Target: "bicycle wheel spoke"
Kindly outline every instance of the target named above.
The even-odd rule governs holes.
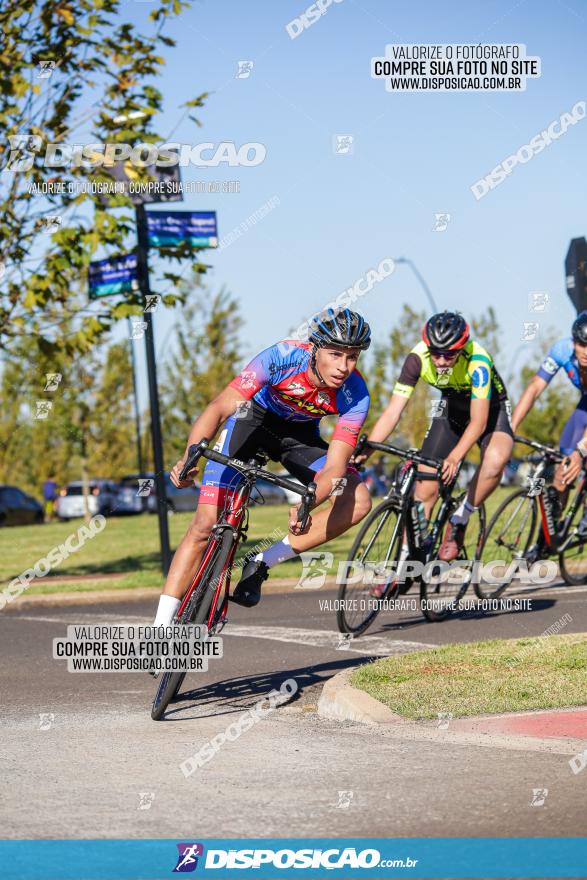
[[[496,598],[503,592],[507,584],[498,582],[508,570],[512,561],[523,558],[528,551],[535,536],[537,521],[537,500],[533,497],[529,497],[525,490],[518,490],[503,501],[496,511],[487,528],[483,544],[476,556],[484,567],[492,563],[491,572],[496,581],[484,579],[474,585],[476,594],[482,599]]]
[[[380,599],[389,596],[397,580],[390,564],[398,560],[401,547],[401,519],[396,508],[384,505],[383,509],[378,508],[370,514],[359,532],[349,556],[349,566],[346,573],[347,581],[339,586],[337,618],[339,629],[343,632],[358,634],[364,631],[376,617],[380,609]]]

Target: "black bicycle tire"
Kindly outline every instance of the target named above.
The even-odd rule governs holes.
[[[440,622],[444,620],[452,613],[453,609],[449,607],[442,611],[434,611],[429,606],[429,601],[428,590],[431,585],[424,578],[420,578],[420,592],[421,610],[424,617],[430,622]],[[476,543],[475,559],[480,545],[480,537],[485,538],[486,531],[485,526],[486,521],[485,508],[483,502],[478,509],[480,525]],[[456,607],[467,591],[469,586],[469,581],[465,581],[453,600]],[[439,541],[446,525],[445,523],[439,533]],[[461,495],[456,501],[460,502]],[[425,605],[421,604],[426,601]]]
[[[225,529],[209,572],[205,574],[208,582],[204,584],[202,598],[197,607],[195,615],[187,609],[175,623],[189,623],[202,624],[206,622],[216,590],[214,582],[221,573],[230,552],[234,539],[231,529]],[[163,672],[154,698],[151,710],[151,718],[156,721],[162,720],[169,703],[175,698],[184,680],[187,672]]]
[[[579,586],[585,584],[587,581],[587,575],[583,575],[579,577],[575,577],[568,572],[565,562],[565,554],[569,548],[567,547],[558,554],[559,566],[559,571],[566,584],[570,586]],[[583,509],[584,499],[576,510],[575,516],[578,514],[583,517]],[[587,541],[581,541],[582,544],[587,544]],[[569,526],[572,527],[572,522]]]
[[[532,503],[532,513],[533,519],[528,542],[529,545],[535,532],[538,513],[537,510],[538,503],[536,497],[528,497],[528,489],[520,488],[506,497],[498,507],[493,515],[485,532],[484,539],[475,556],[476,561],[480,561],[480,554],[482,553],[491,531],[498,519],[509,504],[523,496],[527,496]],[[477,579],[473,585],[474,591],[477,597],[482,600],[489,600],[498,599],[510,584],[500,584],[496,590],[489,592],[482,589]],[[528,546],[524,550],[524,556],[527,551]]]
[[[338,605],[336,615],[338,628],[341,633],[348,633],[356,637],[362,634],[369,628],[380,612],[381,605],[374,609],[359,627],[351,627],[345,619],[344,606],[339,604],[344,601],[347,587],[346,582],[339,585],[338,596]],[[395,501],[384,501],[373,510],[364,521],[352,545],[348,561],[352,562],[357,554],[364,536],[374,521],[386,512],[394,512],[401,516],[401,510]],[[380,602],[384,601],[388,596],[391,585],[390,583],[380,598]]]

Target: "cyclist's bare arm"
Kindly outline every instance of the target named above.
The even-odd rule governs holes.
[[[318,506],[333,494],[336,498],[340,491],[344,489],[344,485],[341,481],[345,477],[350,459],[353,453],[354,447],[341,440],[335,439],[330,442],[325,465],[315,477],[316,489],[316,498],[314,508]],[[297,525],[297,514],[298,508],[295,506],[290,509],[289,526],[291,533],[297,535],[308,533],[311,526],[311,518],[303,532]]]
[[[512,419],[512,427],[514,434],[538,398],[546,388],[548,384],[545,380],[536,375],[531,380],[525,389],[513,412]]]
[[[211,439],[215,436],[221,424],[228,418],[235,413],[238,404],[247,398],[232,386],[227,386],[206,408],[195,421],[191,429],[186,447],[186,452],[170,472],[171,481],[178,487],[186,487],[192,484],[194,472],[189,480],[179,481],[179,475],[183,467],[189,447],[193,444],[197,444],[204,437]]]
[[[381,415],[371,431],[368,439],[377,442],[385,442],[389,436],[395,429],[410,398],[397,394],[392,394],[388,405]],[[368,458],[371,453],[367,451],[353,459],[359,465]]]

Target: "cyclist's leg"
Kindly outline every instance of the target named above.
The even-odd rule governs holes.
[[[313,511],[311,527],[305,535],[299,535],[291,538],[291,544],[297,553],[316,547],[329,540],[342,534],[365,517],[371,509],[371,499],[368,490],[354,467],[349,465],[345,476],[336,487],[328,499],[328,503]],[[285,440],[282,446],[281,460],[286,469],[303,483],[308,484],[325,466],[328,446],[319,436],[312,439],[312,445],[289,438]]]
[[[212,528],[217,521],[225,502],[227,493],[233,492],[239,483],[239,474],[233,469],[222,465],[216,462],[208,461],[204,471],[197,509],[187,531],[175,552],[159,604],[156,620],[157,625],[170,622],[196,572],[206,546]],[[258,444],[257,439],[257,421],[252,414],[246,419],[228,418],[215,446],[220,451],[226,454],[243,458],[252,454]]]
[[[509,401],[504,401],[497,407],[490,409],[487,425],[478,442],[481,452],[481,460],[471,481],[467,496],[467,502],[473,509],[477,509],[489,496],[499,484],[505,467],[511,456],[514,442],[510,419]]]
[[[349,467],[345,479],[337,486],[325,505],[312,513],[312,522],[307,534],[290,537],[284,522],[284,537],[256,555],[244,566],[242,576],[232,596],[233,601],[250,608],[260,602],[262,582],[267,579],[270,568],[341,534],[364,517],[371,509],[371,499],[367,488],[362,482],[355,468]],[[328,446],[313,429],[311,434],[307,427],[289,427],[289,432],[295,436],[280,437],[280,460],[291,474],[307,485],[325,465]]]
[[[571,415],[566,424],[561,435],[559,447],[563,454],[570,456],[576,448],[577,444],[582,438],[587,428],[587,395],[584,395],[575,411]],[[564,465],[561,461],[555,470],[550,496],[554,509],[555,519],[559,519],[566,506],[571,486],[564,483],[563,479],[565,475]],[[587,507],[578,525],[580,532],[587,533]]]
[[[462,433],[457,426],[447,415],[443,415],[433,418],[425,437],[420,451],[422,455],[443,460],[450,454],[458,442]],[[438,496],[438,483],[434,481],[416,481],[415,499],[424,502],[426,518],[430,519],[431,513]],[[417,469],[426,472],[434,472],[434,469],[419,465]]]

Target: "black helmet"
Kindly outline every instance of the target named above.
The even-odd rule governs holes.
[[[365,350],[369,348],[371,341],[371,333],[369,325],[359,314],[347,308],[336,311],[330,308],[311,319],[309,341],[320,347],[347,347]]]
[[[422,336],[423,340],[430,349],[442,351],[453,351],[463,348],[469,339],[469,326],[460,313],[445,311],[434,315],[428,320],[423,330]]]
[[[583,311],[579,313],[572,326],[572,334],[573,340],[582,344],[587,345],[587,311]]]

